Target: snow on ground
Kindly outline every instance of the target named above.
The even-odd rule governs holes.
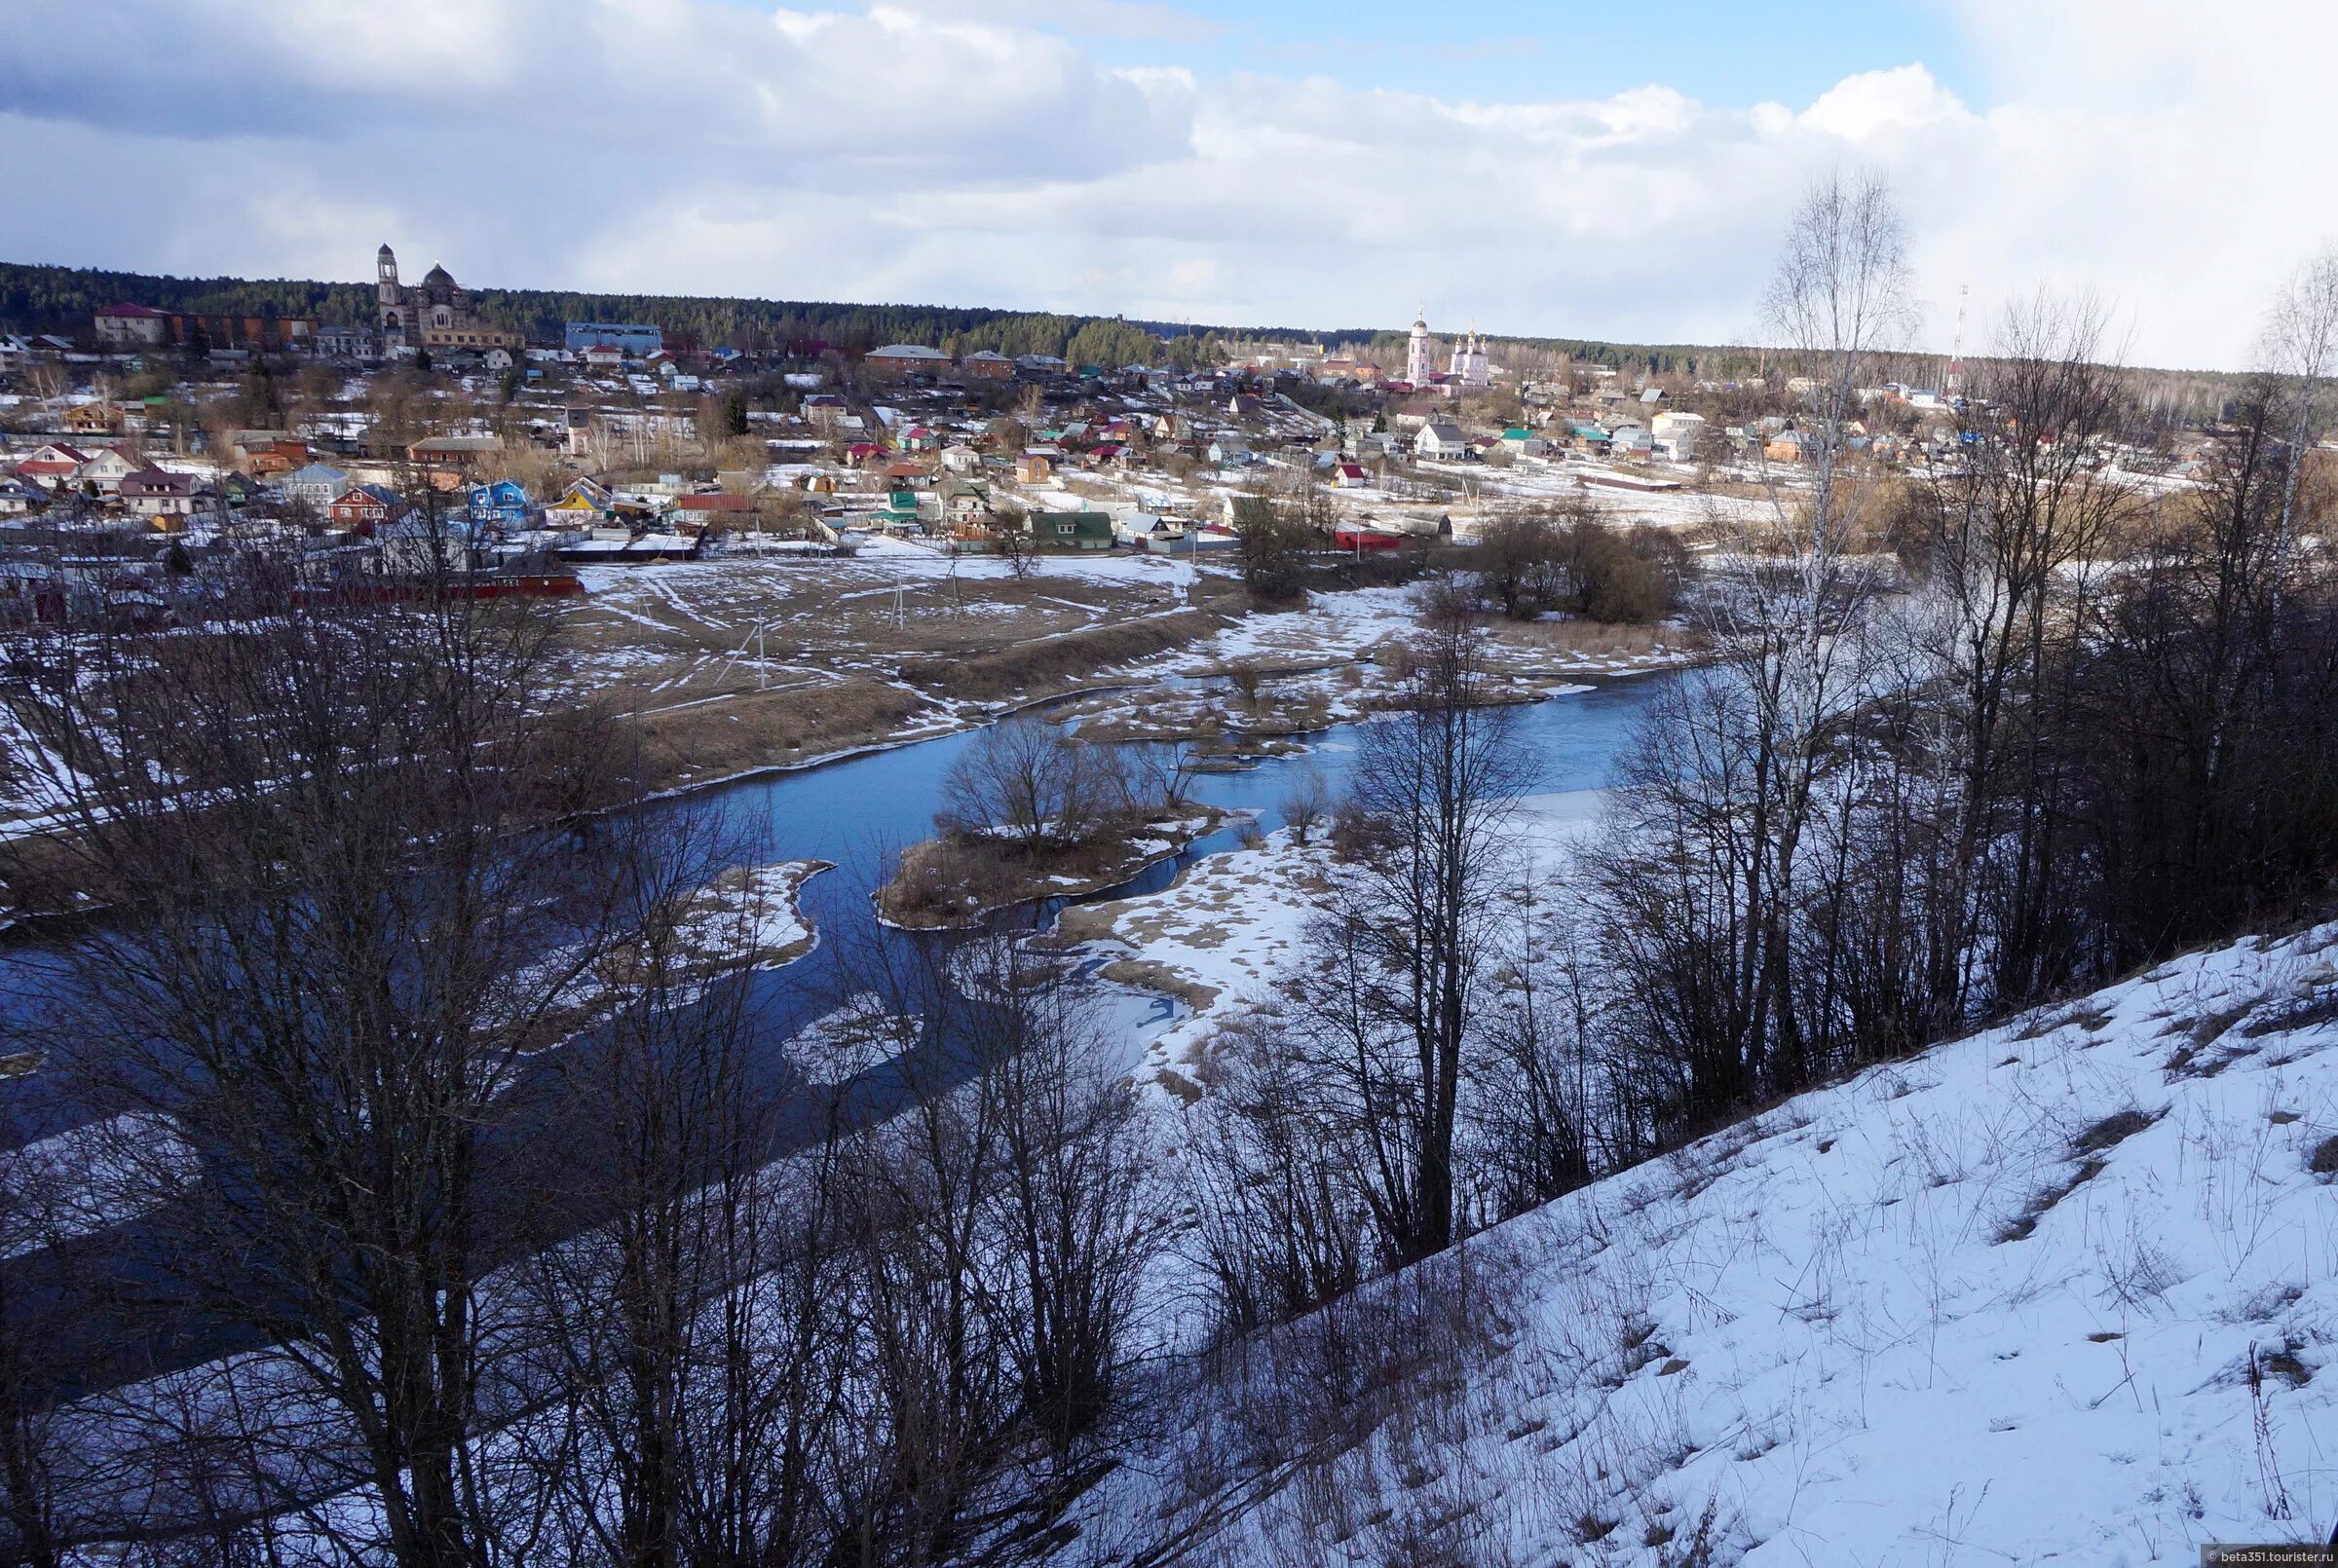
[[[1253,614],[1219,634],[1210,647],[1220,661],[1304,659],[1313,663],[1353,658],[1375,645],[1411,634],[1416,627],[1419,601],[1414,587],[1360,588],[1333,593],[1310,593],[1304,609],[1287,612]]]
[[[815,941],[814,927],[799,906],[802,885],[834,863],[818,860],[794,860],[741,868],[724,874],[692,897],[677,923],[676,937],[686,951],[723,953],[744,950],[756,967],[780,967],[810,952]]]
[[[1299,846],[1288,829],[1267,835],[1260,846],[1208,855],[1188,868],[1172,887],[1159,893],[1066,909],[1059,922],[1062,935],[1118,954],[1102,972],[1105,978],[1147,986],[1174,996],[1191,1010],[1150,1041],[1134,1075],[1139,1085],[1178,1099],[1194,1100],[1204,1045],[1229,1005],[1263,989],[1301,944],[1311,910],[1329,885],[1329,858],[1320,834],[1309,846]]]
[[[1288,828],[1264,836],[1257,844],[1207,855],[1163,891],[1068,909],[1061,917],[1061,934],[1116,955],[1104,974],[1171,993],[1192,1010],[1151,1040],[1134,1076],[1141,1086],[1180,1101],[1197,1099],[1208,1040],[1230,1011],[1263,994],[1302,946],[1307,923],[1338,873],[1322,830],[1302,845]],[[1597,823],[1604,792],[1588,790],[1530,795],[1519,801],[1515,822],[1530,877],[1550,877]]]
[[[886,579],[957,576],[964,580],[1008,579],[1014,574],[1010,563],[995,555],[978,552],[955,553],[935,546],[874,534],[861,542],[855,554],[825,565],[871,569]],[[1194,568],[1191,560],[1112,550],[1075,554],[1037,555],[1026,563],[1037,577],[1186,587],[1194,580]]]
[[[1386,1421],[1336,1454],[1244,1471],[1238,1411],[1190,1420],[1090,1499],[1088,1547],[1164,1538],[1200,1519],[1199,1496],[1228,1510],[1187,1546],[1192,1561],[1358,1564],[1415,1559],[1419,1541],[1472,1544],[1456,1560],[1625,1565],[1694,1561],[1765,1565],[2194,1564],[2202,1542],[2321,1540],[2338,1511],[2338,926],[2189,955],[2093,995],[1863,1073],[1546,1206],[1469,1244],[1485,1263],[1460,1350],[1431,1347]],[[1189,912],[1155,937],[1203,962],[1197,899]]]

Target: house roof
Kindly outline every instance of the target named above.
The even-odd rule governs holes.
[[[937,350],[920,345],[904,344],[894,344],[881,347],[870,351],[867,357],[896,358],[940,361],[947,361],[949,356]]]

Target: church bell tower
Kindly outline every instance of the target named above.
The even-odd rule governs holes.
[[[385,347],[402,346],[405,340],[405,327],[403,291],[399,283],[396,259],[391,246],[385,243],[377,252],[377,323]]]

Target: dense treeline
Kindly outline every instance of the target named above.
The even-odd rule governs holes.
[[[490,322],[539,338],[557,338],[564,320],[650,321],[694,343],[756,350],[813,339],[855,350],[892,342],[915,342],[961,353],[986,349],[1010,355],[1044,353],[1078,363],[1158,362],[1177,339],[1236,336],[1230,326],[1005,310],[472,287],[473,302]],[[125,300],[160,309],[211,314],[259,314],[265,310],[348,325],[370,323],[375,309],[372,285],[299,280],[192,279],[94,269],[0,262],[0,320],[26,330],[85,333],[94,309]],[[1527,338],[1501,340],[1504,344],[1650,374],[1697,373],[1700,364],[1754,364],[1747,351]],[[1402,361],[1405,335],[1364,327],[1324,332],[1294,327],[1243,327],[1239,337],[1363,347]]]

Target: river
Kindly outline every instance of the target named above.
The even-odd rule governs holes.
[[[807,883],[802,903],[822,943],[808,958],[761,978],[759,1000],[781,1034],[790,1033],[833,1003],[839,988],[838,958],[887,937],[874,914],[872,896],[882,880],[887,855],[930,835],[944,777],[979,732],[969,731],[796,771],[757,776],[698,793],[654,809],[714,810],[725,835],[755,849],[758,860],[822,859],[837,867]],[[1554,792],[1603,787],[1636,720],[1668,676],[1603,682],[1519,710],[1517,731],[1536,756],[1535,790]],[[1304,755],[1269,758],[1241,772],[1201,774],[1192,794],[1203,803],[1249,814],[1266,831],[1281,825],[1281,805],[1310,769],[1335,794],[1344,787],[1356,751],[1355,724],[1314,735]],[[1245,824],[1236,820],[1096,899],[1160,891],[1197,859],[1236,847]],[[1127,1004],[1139,1031],[1156,1031],[1170,1022],[1150,999]],[[1131,1062],[1142,1054],[1141,1038],[1132,1041]],[[1020,916],[1051,917],[1049,908]]]
[[[877,920],[873,899],[890,854],[930,834],[946,775],[979,731],[966,731],[798,769],[752,776],[644,805],[650,814],[711,816],[715,842],[733,846],[740,864],[813,859],[834,863],[803,888],[801,906],[820,936],[814,951],[795,963],[753,976],[751,1001],[777,1088],[796,1083],[787,1040],[852,989],[847,965],[873,945],[917,941]],[[1518,710],[1518,733],[1534,753],[1536,792],[1577,791],[1604,786],[1635,722],[1669,677],[1649,676],[1599,683]],[[1356,724],[1313,735],[1304,754],[1265,759],[1243,771],[1201,775],[1192,793],[1199,802],[1244,814],[1124,884],[1090,897],[1110,898],[1161,890],[1196,859],[1235,848],[1248,822],[1268,830],[1280,825],[1282,803],[1310,770],[1334,793],[1343,787],[1357,755]],[[36,1072],[0,1082],[0,1150],[57,1132],[78,1119],[48,1075]],[[1092,981],[1106,1029],[1133,1067],[1151,1039],[1181,1017],[1169,998]],[[0,954],[0,1010],[31,1009],[65,978],[60,942],[20,940]],[[170,1345],[149,1342],[137,1367],[116,1364],[99,1381],[215,1355],[243,1338],[231,1325],[192,1325]],[[848,1086],[855,1114],[883,1117],[903,1098],[898,1065],[874,1066]],[[781,1131],[773,1155],[783,1155],[814,1134],[806,1095],[807,1115]],[[947,1049],[929,1041],[912,1050],[929,1082],[938,1052],[948,1075]],[[1030,926],[1052,920],[1055,905],[1014,911],[1000,917]],[[72,1251],[105,1253],[118,1239],[96,1232],[72,1245]],[[125,1228],[170,1223],[167,1209],[121,1221]],[[79,1364],[113,1359],[86,1344],[65,1355]],[[49,1259],[37,1252],[19,1261],[38,1279]],[[89,1324],[92,1336],[110,1340],[114,1326]]]

